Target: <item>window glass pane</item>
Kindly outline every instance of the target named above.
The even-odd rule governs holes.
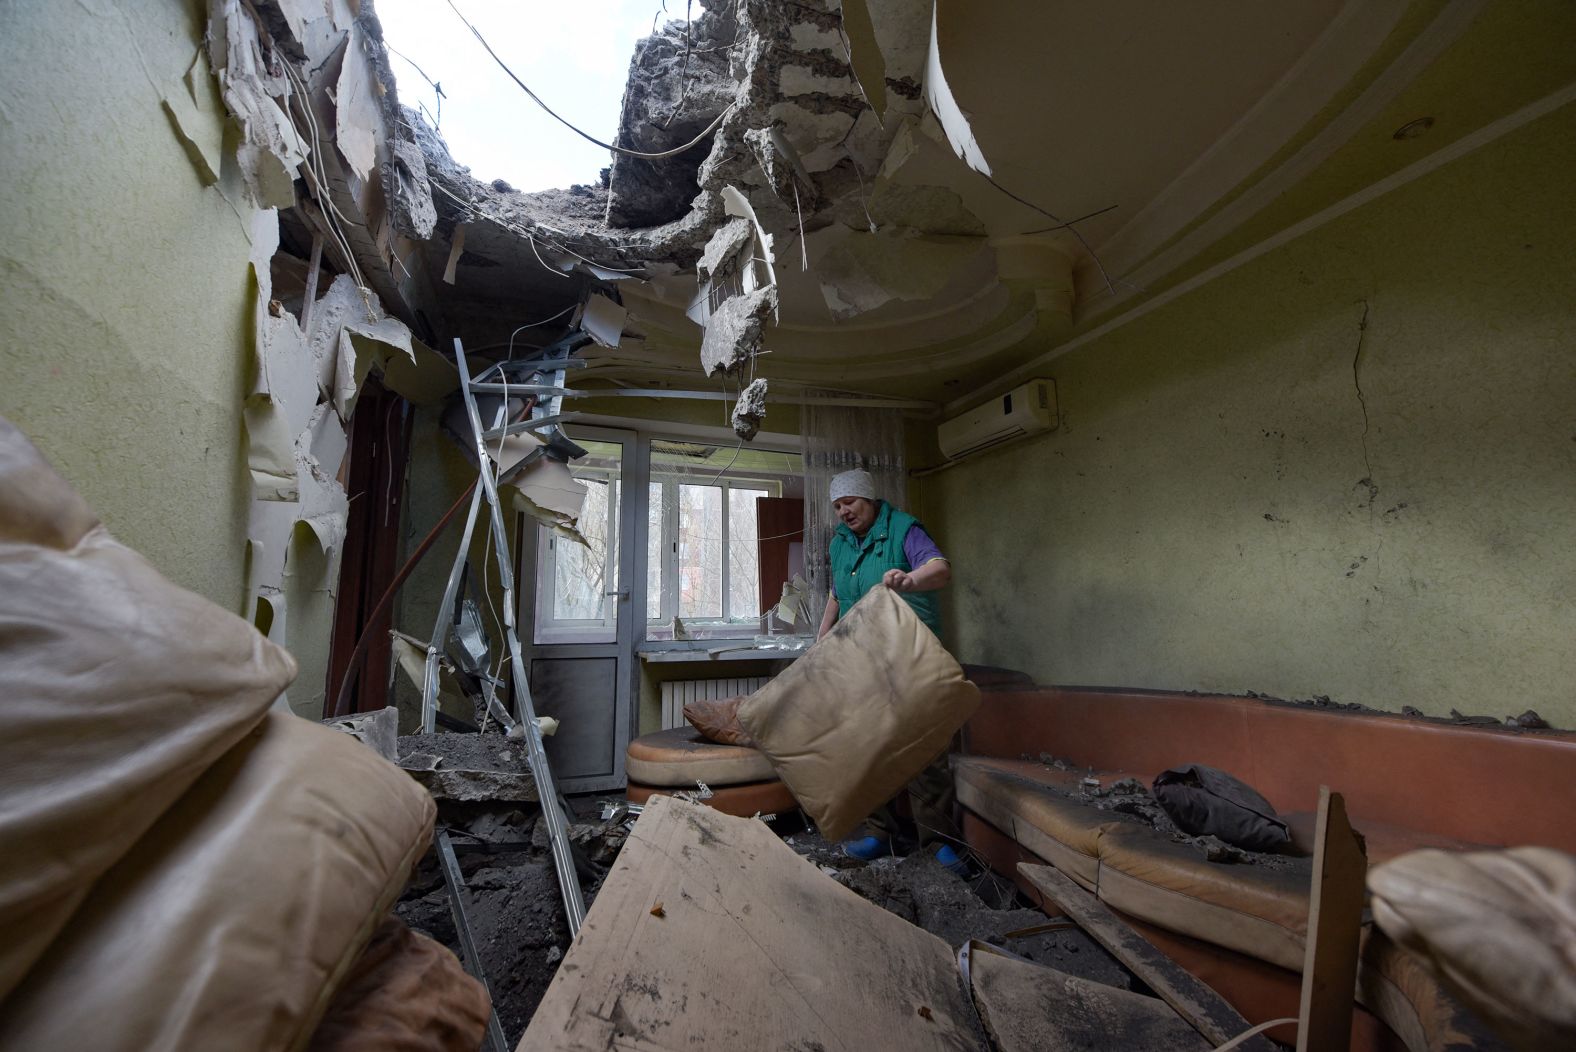
[[[754,618],[760,615],[762,598],[759,593],[759,567],[757,499],[768,496],[767,490],[736,488],[729,491],[729,617],[735,619]]]
[[[602,620],[606,606],[605,592],[617,586],[608,579],[612,518],[616,513],[616,496],[613,485],[606,478],[582,477],[586,485],[586,495],[579,522],[579,529],[587,544],[582,545],[560,534],[553,534],[555,572],[553,617],[557,620]]]
[[[647,576],[647,620],[656,621],[661,618],[665,564],[665,550],[663,529],[664,515],[663,484],[654,482],[649,485]]]
[[[687,485],[678,486],[678,566],[679,588],[678,616],[682,618],[705,618],[720,619],[723,615],[722,580],[722,492],[719,486]]]

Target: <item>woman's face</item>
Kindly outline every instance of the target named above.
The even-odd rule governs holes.
[[[843,497],[834,502],[834,510],[839,520],[848,526],[858,537],[866,534],[876,518],[877,508],[876,503],[864,497]]]

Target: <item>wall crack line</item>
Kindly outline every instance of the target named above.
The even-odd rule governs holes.
[[[1371,486],[1373,473],[1368,445],[1368,437],[1370,429],[1370,420],[1365,397],[1360,380],[1360,369],[1369,312],[1369,303],[1365,298],[1362,302],[1362,312],[1358,325],[1357,339],[1352,362],[1352,377],[1357,398],[1362,412],[1363,422],[1361,440],[1366,473],[1365,482]]]

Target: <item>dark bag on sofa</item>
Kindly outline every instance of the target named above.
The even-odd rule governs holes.
[[[1164,771],[1154,780],[1153,793],[1158,803],[1183,832],[1196,836],[1212,835],[1227,843],[1251,851],[1277,851],[1290,842],[1289,830],[1269,802],[1251,787],[1223,771],[1198,764],[1190,764]]]

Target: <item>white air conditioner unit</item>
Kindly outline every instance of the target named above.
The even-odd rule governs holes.
[[[944,422],[938,428],[938,442],[942,453],[950,459],[957,459],[1016,438],[1054,429],[1058,421],[1054,380],[1040,379],[1028,382],[995,399]]]

